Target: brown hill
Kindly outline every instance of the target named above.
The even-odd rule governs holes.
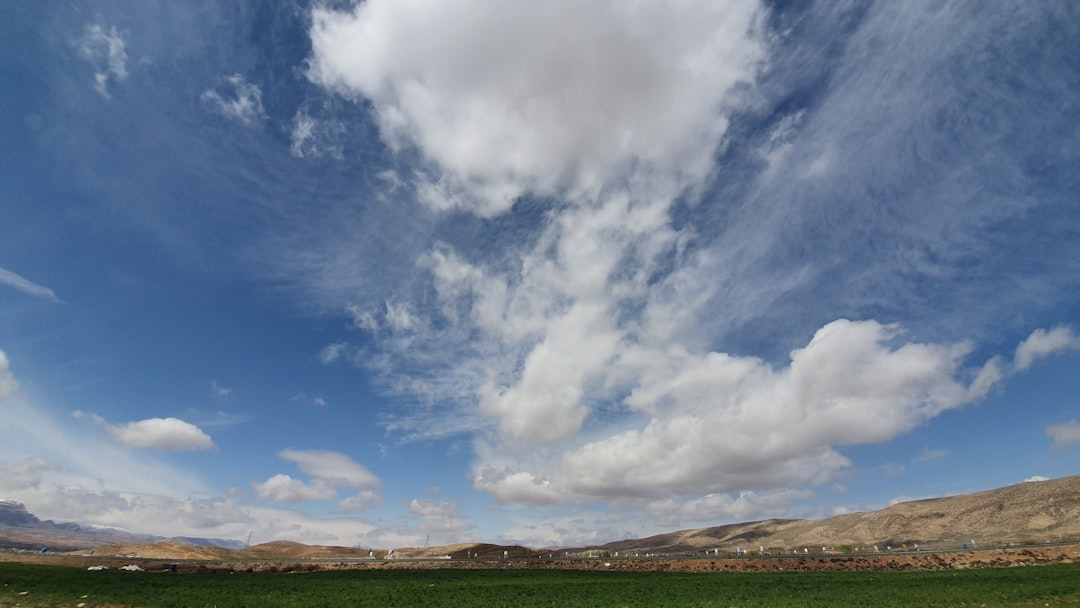
[[[335,558],[350,559],[363,558],[368,556],[368,550],[356,548],[337,546],[310,545],[289,541],[274,541],[252,546],[246,549],[233,552],[237,557],[252,559],[331,559]]]
[[[762,546],[775,549],[832,546],[895,546],[918,543],[925,546],[960,546],[973,540],[982,545],[1002,545],[1010,543],[1042,543],[1048,541],[1080,541],[1080,475],[1047,481],[1027,482],[1003,488],[963,495],[899,503],[880,511],[852,513],[819,520],[769,520],[674,532],[641,539],[614,542],[596,548],[614,552],[657,553],[696,552],[714,548],[733,552],[737,546],[753,551]]]
[[[93,555],[99,557],[127,557],[151,559],[215,560],[235,559],[236,551],[217,547],[207,547],[172,541],[163,541],[151,543],[124,545],[112,545],[93,548]],[[86,555],[89,550],[80,550],[69,553],[75,555]]]

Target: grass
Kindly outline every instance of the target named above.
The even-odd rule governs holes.
[[[400,606],[478,607],[654,607],[921,606],[979,607],[1010,606],[1080,606],[1080,564],[938,572],[867,572],[701,573],[564,571],[556,570],[468,570],[438,569],[354,570],[295,573],[179,574],[175,573],[103,571],[94,572],[58,566],[0,563],[0,607],[111,606],[178,608],[237,607],[282,608],[338,606],[392,608]]]

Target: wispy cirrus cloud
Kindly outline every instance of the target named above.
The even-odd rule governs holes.
[[[940,459],[949,455],[949,450],[939,449],[933,449],[926,447],[913,459],[913,462],[921,464],[929,463]]]
[[[241,74],[235,74],[224,79],[231,89],[223,93],[219,93],[217,89],[208,89],[201,94],[200,98],[209,109],[231,119],[236,120],[246,125],[253,125],[267,116],[262,103],[262,92],[259,86],[248,82]]]
[[[60,300],[56,295],[52,289],[33,282],[7,269],[0,267],[0,283],[23,293],[53,302],[60,302]]]
[[[233,391],[232,388],[220,385],[216,379],[212,379],[210,382],[210,386],[211,394],[215,399],[220,400],[226,399],[231,396]]]
[[[392,188],[480,235],[495,225],[513,238],[475,242],[452,231],[411,251],[422,274],[402,272],[411,288],[358,304],[327,293],[373,347],[353,360],[377,373],[387,391],[446,409],[389,415],[388,428],[421,437],[438,436],[447,418],[477,438],[473,485],[504,503],[541,504],[675,494],[692,501],[755,488],[798,488],[826,483],[852,464],[841,446],[887,442],[946,411],[974,403],[1043,352],[1040,335],[1008,365],[1001,356],[973,356],[972,335],[992,336],[990,318],[1018,307],[1039,306],[1055,284],[1047,277],[1031,290],[1006,290],[1015,301],[987,305],[989,292],[1025,278],[1024,265],[1046,266],[1022,236],[1004,243],[990,228],[1039,204],[1059,210],[1066,200],[1021,201],[982,177],[1009,170],[1021,184],[1038,180],[986,132],[961,126],[986,115],[995,129],[1010,129],[1000,106],[963,103],[1005,64],[986,63],[971,49],[993,47],[1014,70],[1026,51],[982,36],[987,24],[1037,32],[1048,16],[1037,11],[990,11],[976,19],[954,5],[927,12],[900,5],[869,8],[817,7],[791,23],[771,22],[769,10],[755,2],[658,8],[512,3],[452,10],[417,3],[368,2],[346,11],[314,10],[310,79],[330,91],[370,103],[386,146],[403,158],[418,155],[423,162],[396,173]],[[1047,86],[1035,78],[1001,95],[1017,108],[1039,108]],[[845,23],[845,47],[831,43],[836,21]],[[896,149],[927,151],[894,158]],[[1024,134],[1025,147],[1043,150]]]
[[[293,116],[293,124],[290,139],[290,155],[299,158],[318,158],[327,156],[339,160],[344,160],[344,155],[341,141],[346,131],[345,125],[341,121],[333,119],[316,117],[301,109]]]
[[[2,400],[16,391],[18,387],[18,383],[10,370],[10,363],[5,353],[0,349],[0,400]]]
[[[107,28],[97,23],[86,25],[82,38],[78,42],[80,54],[95,67],[94,88],[104,99],[110,99],[109,84],[123,82],[128,77],[127,64],[126,42],[115,26]]]

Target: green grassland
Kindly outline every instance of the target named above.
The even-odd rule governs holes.
[[[0,563],[0,607],[80,606],[197,608],[214,607],[372,607],[383,608],[433,606],[450,608],[513,607],[581,607],[874,606],[968,606],[1080,606],[1080,564],[955,571],[854,572],[699,573],[499,569],[483,570],[430,569],[350,570],[297,573],[246,573],[226,574],[104,571],[94,572],[59,566]]]

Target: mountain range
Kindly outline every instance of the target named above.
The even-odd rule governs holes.
[[[231,548],[243,548],[245,543],[230,540],[181,537],[170,538],[128,531],[116,528],[66,522],[58,523],[51,520],[42,520],[28,511],[23,504],[9,500],[0,500],[0,547],[24,549],[75,550],[107,545],[145,543],[169,540],[195,545]]]

